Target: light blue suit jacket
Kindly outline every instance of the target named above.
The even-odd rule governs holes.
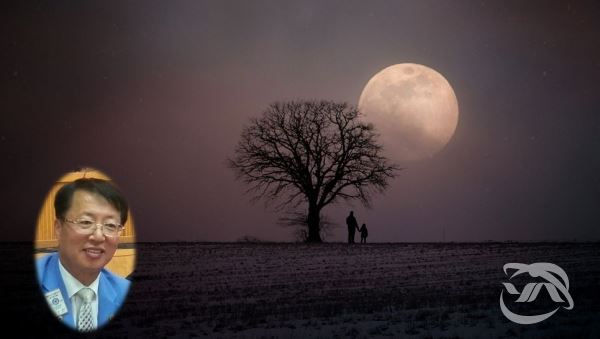
[[[118,311],[126,296],[130,285],[130,281],[114,274],[106,269],[101,269],[100,278],[98,288],[98,328],[106,324],[114,315]],[[57,252],[38,259],[36,264],[38,279],[44,294],[56,289],[60,289],[68,311],[61,319],[69,327],[76,329],[76,325],[74,321],[72,306],[67,293],[66,288],[61,276],[59,268],[59,257]]]

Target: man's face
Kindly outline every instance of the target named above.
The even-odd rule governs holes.
[[[80,234],[76,231],[77,225],[59,219],[55,223],[55,230],[58,240],[61,263],[72,275],[85,284],[94,280],[99,272],[112,258],[117,248],[119,237],[106,237],[98,227],[91,235]],[[99,224],[110,223],[120,223],[120,213],[105,199],[97,194],[82,190],[78,190],[73,193],[70,209],[65,213],[65,218],[71,220],[90,220]]]

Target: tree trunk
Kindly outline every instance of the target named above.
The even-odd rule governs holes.
[[[321,243],[322,241],[320,235],[320,210],[315,204],[309,203],[309,208],[307,221],[308,225],[308,238],[305,240],[310,243]]]

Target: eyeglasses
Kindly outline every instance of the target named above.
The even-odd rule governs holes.
[[[74,225],[73,229],[78,233],[84,235],[90,235],[94,233],[98,227],[100,228],[103,234],[108,237],[118,237],[121,233],[124,227],[120,224],[110,222],[102,224],[95,223],[94,221],[84,219],[78,220],[71,220],[63,217],[63,221],[67,222]]]

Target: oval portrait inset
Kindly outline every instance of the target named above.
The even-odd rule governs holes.
[[[44,202],[38,218],[35,243],[35,263],[38,281],[49,306],[49,310],[65,325],[77,331],[84,332],[94,331],[106,325],[116,314],[124,302],[130,286],[130,278],[135,266],[134,231],[133,223],[126,198],[117,186],[104,174],[96,170],[88,168],[68,173],[54,183]]]

